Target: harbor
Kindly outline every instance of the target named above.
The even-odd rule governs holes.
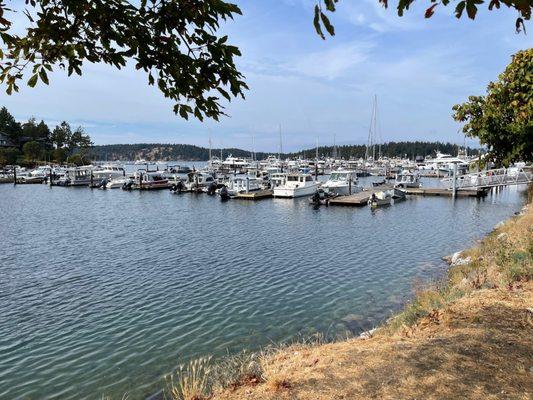
[[[447,268],[441,258],[473,242],[522,207],[526,189],[518,185],[490,191],[485,198],[464,198],[411,196],[391,206],[365,209],[331,206],[311,207],[307,196],[291,199],[273,197],[258,201],[232,199],[222,202],[217,195],[189,192],[174,195],[167,190],[109,190],[56,186],[0,184],[0,212],[11,218],[0,226],[3,250],[0,255],[1,314],[0,329],[11,346],[0,348],[0,380],[5,382],[3,398],[91,398],[102,393],[119,399],[127,391],[132,399],[144,399],[161,389],[161,376],[187,360],[211,353],[214,357],[262,348],[273,341],[282,342],[320,332],[335,337],[354,336],[386,319],[411,296],[414,281],[439,277]],[[359,177],[359,186],[371,187],[375,177]],[[430,178],[422,178],[423,187],[433,182]],[[34,383],[30,388],[24,385],[31,378]]]
[[[85,187],[93,189],[154,190],[169,190],[172,194],[201,193],[218,197],[223,201],[232,199],[261,200],[277,197],[288,198],[308,197],[311,205],[351,206],[360,207],[370,205],[374,207],[391,205],[407,196],[450,197],[485,197],[491,188],[512,185],[528,184],[533,181],[533,168],[519,164],[510,168],[470,172],[477,160],[438,154],[436,159],[412,161],[408,159],[350,160],[327,159],[303,160],[281,160],[273,156],[261,161],[250,159],[229,157],[223,161],[214,157],[202,166],[155,163],[139,164],[103,163],[79,167],[43,166],[29,170],[14,166],[3,170],[0,176],[0,184],[46,184],[52,187]],[[368,176],[368,186],[360,185],[358,180]]]

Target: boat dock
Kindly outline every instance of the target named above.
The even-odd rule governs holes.
[[[273,196],[273,190],[267,189],[269,190],[263,190],[253,191],[246,193],[240,193],[235,196],[236,199],[255,200],[259,200],[263,199],[270,198]]]
[[[453,191],[445,188],[409,188],[407,189],[403,189],[404,192],[409,195],[435,196],[444,196],[453,197]],[[456,197],[483,197],[487,195],[488,191],[485,189],[473,189],[465,190],[461,189],[456,191]]]
[[[381,185],[376,187],[370,188],[366,188],[362,191],[354,194],[345,196],[341,196],[334,198],[329,201],[329,205],[348,206],[366,206],[370,197],[375,193],[386,190],[390,190],[394,187],[390,185]]]
[[[354,206],[359,207],[367,205],[369,198],[375,193],[385,190],[393,189],[393,187],[389,185],[381,185],[381,186],[370,188],[366,188],[361,192],[350,195],[337,197],[329,201],[329,205],[348,206]],[[408,188],[406,189],[401,189],[405,194],[410,195],[433,196],[438,196],[453,197],[453,191],[445,188]],[[485,189],[474,189],[472,190],[457,190],[456,197],[483,197],[487,195],[488,191]]]

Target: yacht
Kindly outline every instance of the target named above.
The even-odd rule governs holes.
[[[397,174],[395,182],[394,187],[399,188],[419,188],[421,185],[419,175],[418,173],[412,173],[408,171],[404,170],[398,174]]]
[[[425,170],[438,171],[446,173],[450,173],[454,168],[453,164],[457,164],[458,170],[461,171],[467,171],[469,166],[468,162],[458,157],[454,157],[448,154],[444,154],[437,151],[435,158],[425,158],[425,165],[418,168]]]
[[[232,157],[234,156],[230,155],[222,162],[222,166],[229,168],[241,169],[247,167],[249,163],[246,159],[237,157]]]
[[[314,181],[312,175],[308,174],[298,173],[291,173],[287,174],[285,182],[281,185],[274,188],[274,197],[294,198],[298,197],[307,196],[314,194],[320,185],[318,182]]]
[[[358,180],[355,171],[349,170],[338,170],[332,172],[329,178],[326,182],[322,184],[322,188],[327,192],[331,194],[343,195],[347,195],[360,192],[362,190],[357,184]]]

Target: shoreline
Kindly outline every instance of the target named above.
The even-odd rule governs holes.
[[[476,395],[468,395],[460,390],[460,384],[439,394],[435,398],[461,397],[474,399],[484,395],[490,398],[526,398],[533,393],[533,385],[525,383],[533,380],[533,352],[533,341],[527,337],[533,337],[533,207],[532,201],[533,189],[530,185],[526,202],[518,214],[498,224],[473,246],[443,258],[449,264],[444,281],[431,284],[419,289],[403,309],[378,326],[354,338],[324,344],[319,336],[314,343],[306,342],[269,348],[257,353],[244,353],[212,363],[209,358],[202,358],[182,367],[181,374],[174,374],[164,390],[168,398],[173,399],[323,399],[435,397],[433,390],[438,389],[450,374],[449,369],[440,370],[431,362],[432,352],[437,358],[441,352],[459,357],[454,368],[458,371],[457,363],[475,361],[453,351],[462,347],[461,341],[426,344],[439,336],[447,336],[460,329],[472,331],[472,327],[460,325],[466,319],[483,320],[486,315],[481,315],[488,304],[499,305],[511,292],[513,305],[523,303],[522,313],[525,326],[514,327],[514,332],[527,343],[525,354],[514,355],[525,359],[518,367],[524,381],[517,387],[511,383],[521,380],[508,374],[507,389],[499,394],[488,384],[491,378],[482,366],[471,371],[478,381]],[[406,341],[411,347],[424,342],[424,360],[415,361],[421,355],[415,352],[407,357],[420,365],[417,374],[401,372],[399,364],[406,363]],[[470,346],[488,349],[476,353],[476,357],[484,356],[491,352],[497,353],[497,345],[477,339]],[[494,327],[488,323],[477,323],[477,330],[489,330]],[[431,375],[431,385],[420,377],[420,373]],[[193,368],[198,386],[190,387]],[[402,384],[394,375],[401,375],[409,384]],[[510,359],[503,357],[500,361],[508,367]],[[347,378],[346,371],[350,371],[358,377]],[[509,390],[515,390],[515,397],[511,396]],[[368,355],[369,349],[378,356]],[[519,312],[513,308],[510,313]]]

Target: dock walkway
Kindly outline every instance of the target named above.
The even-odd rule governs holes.
[[[253,200],[259,200],[269,198],[273,196],[273,190],[267,189],[269,190],[261,190],[253,191],[246,193],[240,193],[235,196],[236,199]]]
[[[381,186],[363,189],[363,191],[350,195],[344,196],[340,196],[330,200],[328,205],[351,206],[363,206],[367,205],[369,198],[375,193],[386,190],[390,190],[394,187],[390,185],[381,185]]]
[[[330,200],[329,205],[351,206],[363,206],[367,205],[369,199],[373,194],[384,190],[388,190],[394,188],[390,185],[382,185],[382,186],[370,188],[366,188],[361,192],[345,196],[340,196]],[[400,189],[408,195],[435,196],[441,196],[452,197],[453,194],[451,190],[444,188],[409,188],[405,189]],[[474,189],[470,190],[462,189],[456,191],[456,197],[482,197],[486,196],[488,191],[483,189]]]

